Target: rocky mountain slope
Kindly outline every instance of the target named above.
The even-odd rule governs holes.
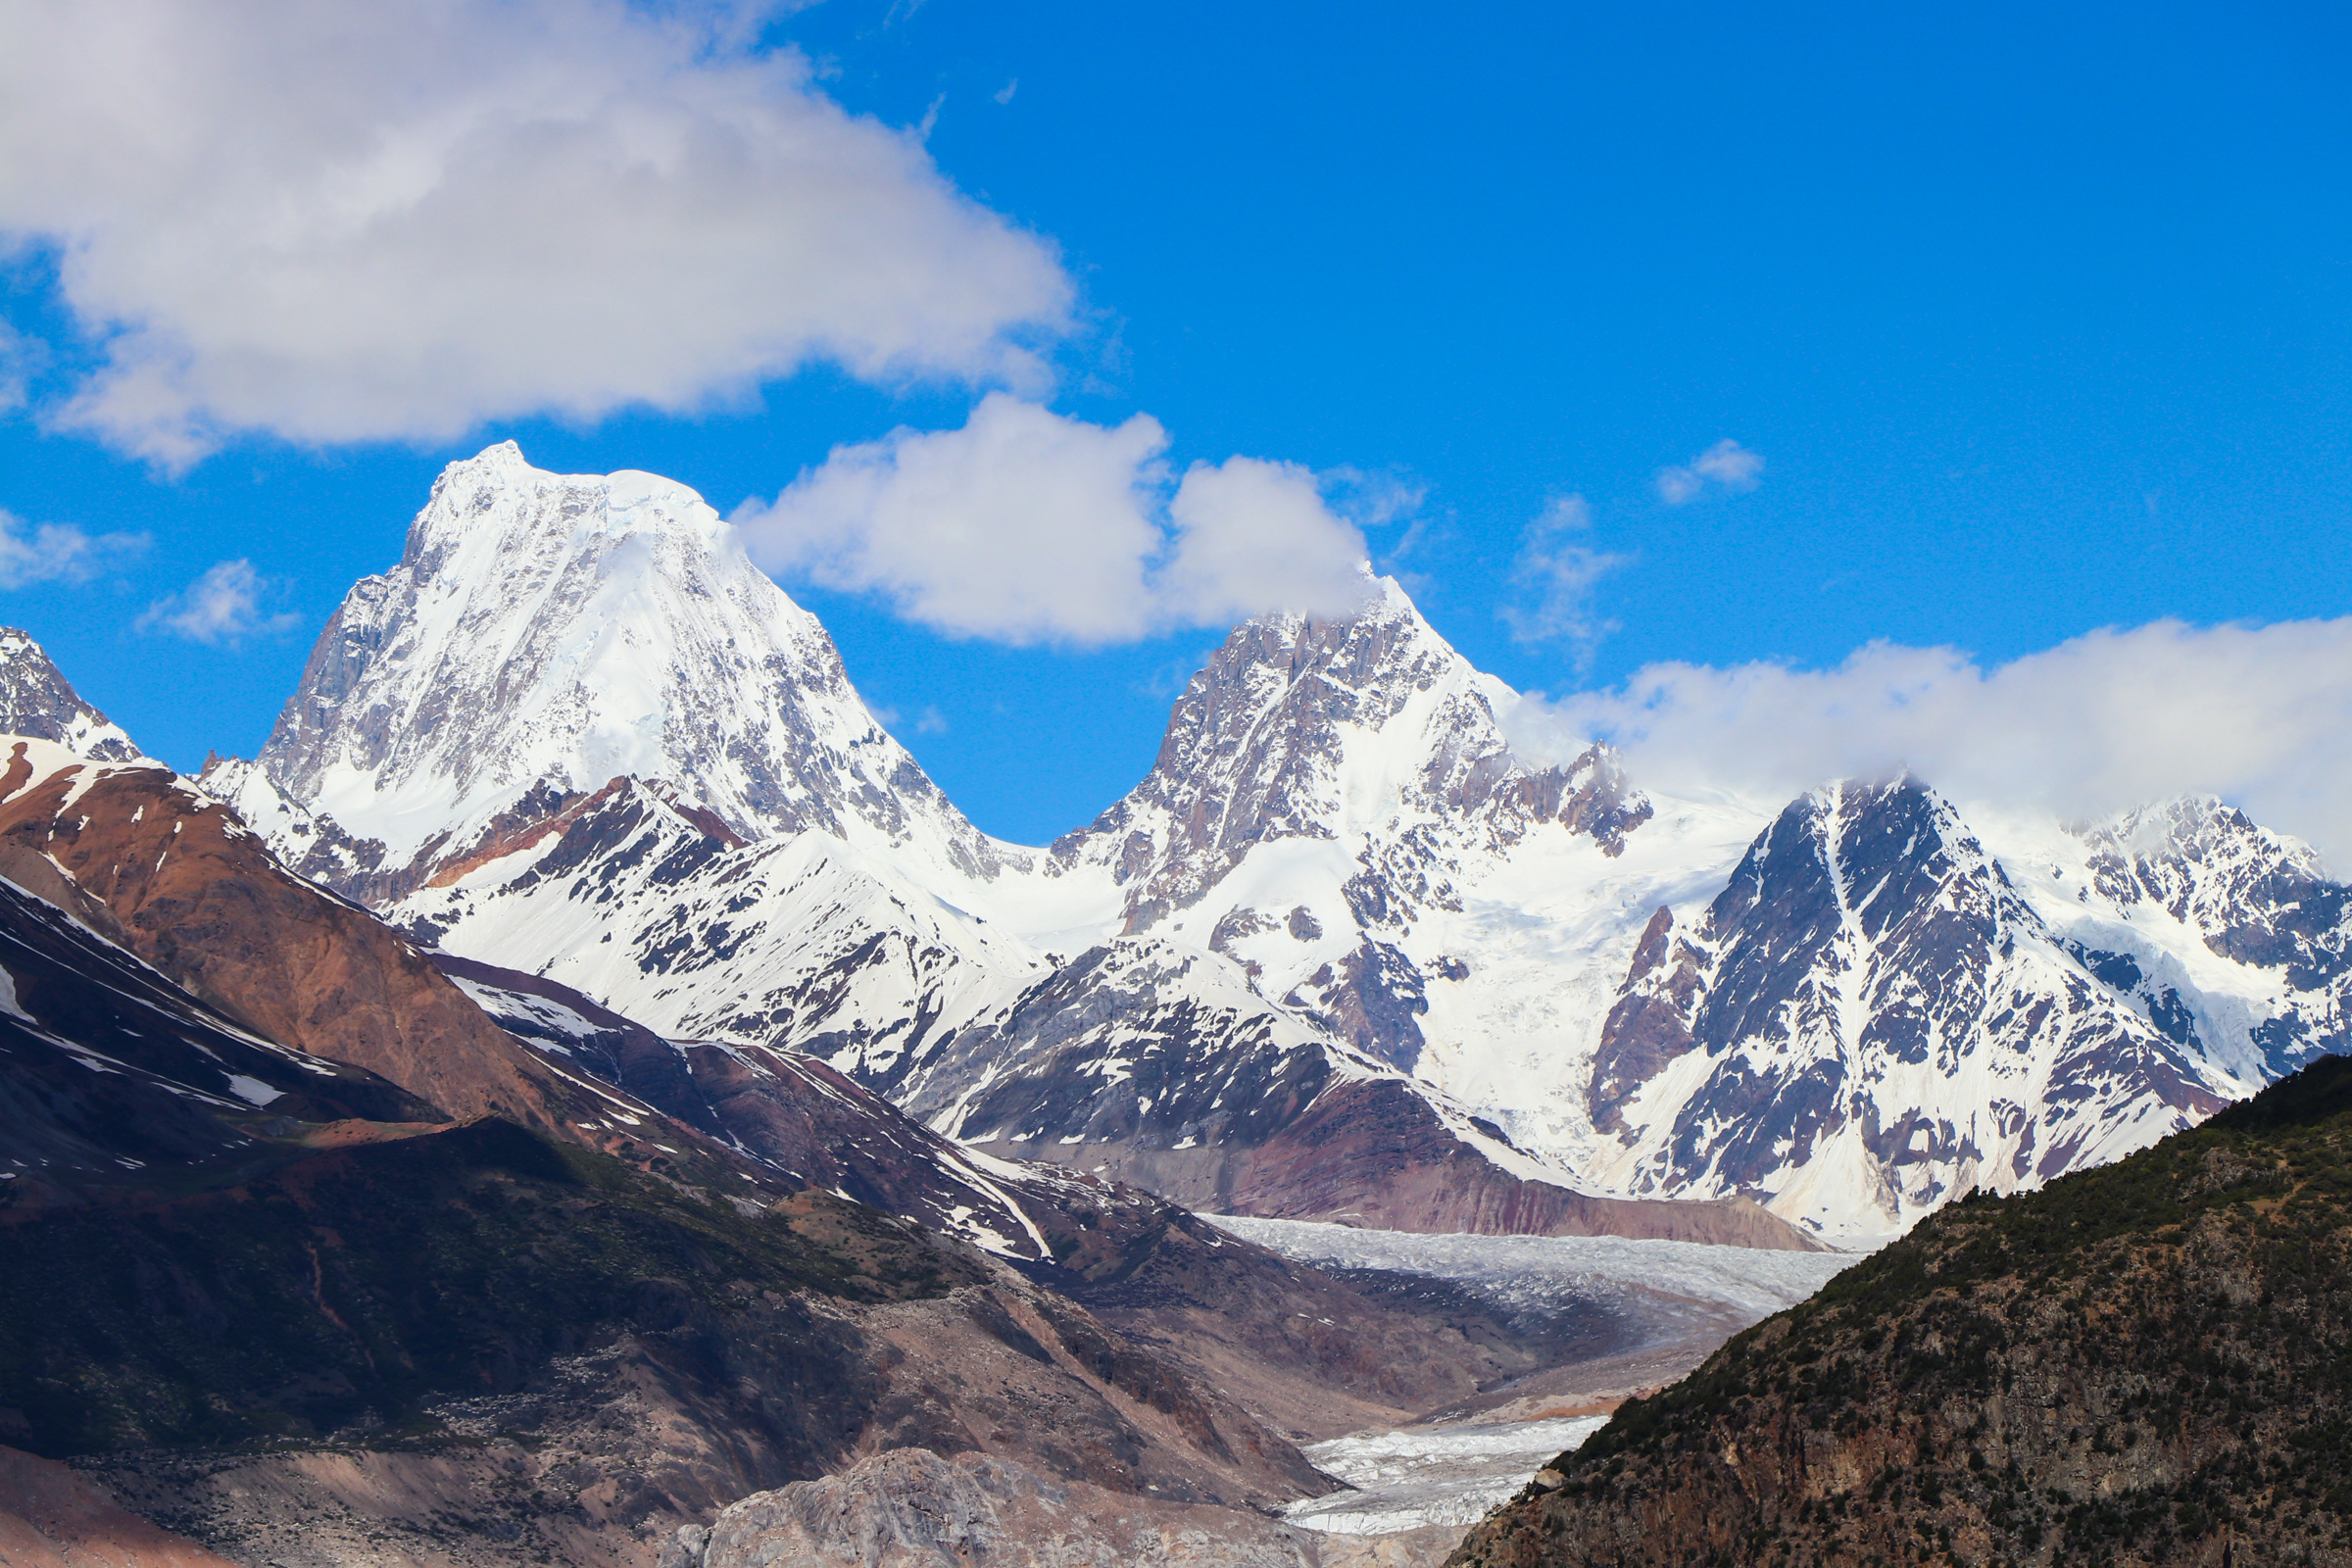
[[[1313,1491],[1312,1474],[1286,1442],[1163,1362],[1098,1354],[1111,1337],[1081,1310],[902,1220],[812,1193],[772,1207],[669,1186],[611,1159],[494,1121],[318,1154],[236,1189],[129,1212],[106,1205],[0,1226],[0,1396],[30,1447],[82,1457],[136,1511],[234,1555],[331,1562],[387,1534],[418,1561],[652,1561],[652,1541],[748,1492],[827,1471],[864,1451],[906,1446],[997,1452],[1109,1490],[1237,1505]]]
[[[445,1122],[443,1113],[371,1073],[281,1046],[238,1025],[135,956],[110,910],[54,872],[37,878],[19,857],[0,858],[0,971],[7,989],[0,1004],[0,1206],[21,1212],[176,1186],[194,1178],[225,1179],[281,1162],[305,1125],[361,1120],[392,1125]],[[38,880],[56,902],[26,893],[18,883]]]
[[[2352,1060],[2326,1058],[2201,1125],[2119,1162],[2007,1200],[1984,1193],[1947,1207],[1801,1305],[1733,1340],[1690,1379],[1635,1403],[1475,1532],[1451,1560],[1463,1568],[1577,1564],[1946,1562],[2171,1564],[2352,1562],[2352,1494],[2340,1454],[2352,1408]]]
[[[230,1560],[163,1530],[122,1508],[105,1491],[66,1466],[0,1446],[0,1559],[15,1568],[239,1568]]]
[[[900,1447],[989,1454],[1054,1485],[1219,1511],[1322,1490],[1291,1441],[1404,1414],[1549,1365],[1606,1325],[1536,1332],[1473,1301],[1404,1301],[1291,1264],[1157,1200],[1070,1170],[1021,1167],[958,1149],[810,1056],[674,1042],[542,977],[425,957],[367,912],[287,872],[224,807],[154,763],[96,764],[40,740],[9,739],[0,772],[0,959],[12,1003],[0,1024],[0,1098],[21,1168],[0,1196],[0,1440],[76,1460],[136,1511],[239,1558],[326,1565],[396,1551],[413,1563],[646,1563],[672,1530],[737,1496]]]
[[[660,791],[624,778],[438,875],[389,911],[415,937],[466,961],[523,962],[696,1047],[746,1061],[775,1053],[814,1054],[946,1135],[1002,1157],[1065,1162],[1198,1206],[1277,1216],[1347,1216],[1424,1229],[1600,1230],[1777,1246],[1807,1245],[1779,1222],[1738,1200],[1680,1205],[1592,1199],[1443,1093],[1265,997],[1229,956],[1157,936],[1114,939],[1063,958],[822,833],[743,844]]]
[[[387,1081],[449,1118],[497,1115],[658,1168],[688,1158],[642,1136],[649,1107],[552,1064],[501,1029],[422,956],[368,913],[285,870],[228,809],[156,763],[95,764],[35,741],[11,741],[0,768],[0,875],[11,864],[70,885],[68,903],[95,902],[126,950],[212,1009],[281,1048],[354,1067]]]

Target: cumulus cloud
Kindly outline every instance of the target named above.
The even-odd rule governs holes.
[[[253,636],[281,634],[299,627],[302,616],[291,612],[268,612],[262,601],[276,585],[257,572],[250,560],[237,559],[217,563],[185,589],[152,603],[133,624],[141,632],[160,631],[208,646],[234,648]]]
[[[134,558],[152,542],[145,533],[112,532],[93,535],[72,524],[46,523],[34,526],[0,508],[0,590],[13,590],[38,583],[82,583]]]
[[[1669,506],[1683,505],[1712,493],[1744,493],[1755,489],[1765,465],[1764,458],[1729,438],[1719,441],[1686,465],[1661,468],[1654,478],[1659,495]]]
[[[1001,392],[983,399],[960,430],[898,430],[875,442],[839,447],[770,502],[747,502],[732,517],[755,560],[771,573],[838,590],[878,594],[905,617],[948,632],[1016,644],[1097,645],[1133,639],[1179,626],[1220,624],[1265,612],[1341,612],[1360,605],[1367,591],[1362,534],[1326,505],[1313,472],[1297,466],[1235,456],[1221,465],[1196,464],[1177,480],[1163,461],[1168,436],[1148,414],[1109,427],[1065,416]]]
[[[1518,641],[1529,644],[1559,640],[1572,646],[1581,663],[1589,662],[1593,648],[1615,625],[1599,616],[1592,606],[1592,588],[1600,578],[1632,558],[1598,551],[1586,541],[1591,521],[1588,504],[1580,495],[1555,499],[1525,530],[1511,575],[1512,584],[1532,595],[1528,603],[1504,606],[1499,612]]]
[[[1990,667],[1954,649],[1871,644],[1827,671],[1757,662],[1725,668],[1672,662],[1647,666],[1616,690],[1522,704],[1511,721],[1516,739],[1546,756],[1590,735],[1623,746],[1639,776],[1671,793],[1726,791],[1773,802],[1838,777],[1881,776],[1906,766],[1957,799],[2092,819],[2191,791],[2218,795],[2244,808],[2260,821],[2314,842],[2342,874],[2352,863],[2352,619],[2199,628],[2174,621],[2097,632]]]
[[[485,419],[539,412],[591,419],[627,405],[689,411],[819,360],[885,383],[928,377],[1033,386],[1044,375],[1035,346],[1068,321],[1073,290],[1051,247],[957,192],[914,133],[848,113],[816,88],[809,61],[792,49],[753,50],[745,7],[633,6],[621,0],[406,0],[363,7],[313,0],[0,1],[0,241],[53,253],[65,306],[103,348],[104,364],[52,417],[168,465],[186,465],[237,431],[265,431],[301,443],[453,438]]]

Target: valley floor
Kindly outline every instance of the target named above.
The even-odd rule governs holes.
[[[1537,1237],[1408,1234],[1311,1222],[1206,1215],[1221,1228],[1301,1262],[1347,1274],[1376,1272],[1447,1281],[1508,1311],[1538,1317],[1577,1298],[1602,1305],[1620,1322],[1620,1353],[1569,1363],[1496,1388],[1406,1426],[1352,1434],[1305,1446],[1309,1458],[1351,1489],[1292,1503],[1283,1513],[1293,1523],[1330,1534],[1373,1537],[1465,1529],[1522,1489],[1536,1469],[1599,1429],[1619,1402],[1681,1378],[1731,1335],[1808,1297],[1856,1260],[1852,1254],[1793,1252],[1610,1237]]]

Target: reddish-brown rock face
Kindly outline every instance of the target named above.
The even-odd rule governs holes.
[[[237,1568],[229,1559],[123,1510],[100,1486],[62,1464],[0,1446],[0,1562],[15,1568]]]
[[[1273,1218],[1337,1218],[1367,1227],[1430,1234],[1606,1235],[1817,1251],[1819,1244],[1753,1202],[1742,1200],[1670,1202],[1600,1198],[1506,1172],[1449,1131],[1425,1102],[1392,1081],[1338,1084],[1298,1120],[1247,1156],[1233,1185],[1231,1212]]]
[[[416,952],[366,912],[284,870],[227,808],[194,793],[162,767],[67,767],[41,777],[20,742],[0,776],[0,843],[47,857],[114,914],[133,951],[193,993],[267,1038],[335,1060],[367,1067],[459,1119],[493,1113],[551,1131],[562,1125],[538,1064]]]

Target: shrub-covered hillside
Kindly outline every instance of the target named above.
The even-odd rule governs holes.
[[[1627,1406],[1588,1444],[1471,1534],[1450,1563],[1485,1568],[1599,1564],[2352,1564],[2352,1059],[2330,1058],[2119,1165],[2070,1176],[2032,1196],[1966,1199],[1831,1283],[1816,1298],[1735,1339],[1684,1383]]]

